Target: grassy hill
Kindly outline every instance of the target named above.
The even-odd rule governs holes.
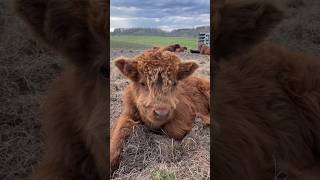
[[[115,31],[110,34],[112,35],[128,35],[133,36],[131,35],[138,36],[155,36],[178,37],[197,37],[200,32],[210,32],[210,27],[208,26],[199,26],[201,27],[191,28],[176,29],[169,32],[158,28],[117,28],[113,30]]]
[[[179,44],[188,48],[196,49],[197,45],[197,38],[176,37],[171,37],[151,36],[140,36],[120,35],[112,35],[110,39],[110,45],[111,49],[144,49],[149,47],[158,46],[165,46],[175,44]]]

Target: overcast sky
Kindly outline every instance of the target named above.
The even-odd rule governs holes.
[[[172,0],[111,0],[110,15],[110,29],[112,32],[114,28],[126,28],[139,27],[156,28],[160,28],[165,30],[169,30],[181,28],[193,28],[198,26],[209,25],[210,23],[210,0],[178,0],[180,1]]]

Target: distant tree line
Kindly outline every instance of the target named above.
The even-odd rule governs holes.
[[[200,32],[210,32],[210,27],[208,26],[201,26],[201,27],[186,29],[188,28],[182,29],[177,29],[170,32],[168,32],[158,28],[117,28],[113,30],[115,31],[110,34],[114,35],[139,35],[144,36],[142,35],[149,36],[158,36],[185,37],[197,37]]]

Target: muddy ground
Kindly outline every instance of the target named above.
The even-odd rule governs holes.
[[[0,5],[0,179],[7,180],[24,180],[31,173],[33,168],[41,157],[43,145],[43,134],[41,130],[41,103],[50,82],[62,72],[64,61],[34,41],[24,24],[17,19],[12,10],[10,4],[13,0],[1,0]],[[197,122],[192,132],[183,141],[178,142],[149,133],[143,128],[138,128],[128,141],[123,156],[123,160],[127,165],[122,164],[119,170],[115,172],[114,177],[128,178],[133,176],[137,179],[148,176],[152,172],[157,172],[157,169],[162,169],[158,175],[174,172],[183,179],[189,179],[207,174],[208,167],[209,149],[208,130]],[[287,17],[283,22],[272,34],[269,39],[289,47],[295,50],[300,50],[318,55],[320,54],[320,0],[287,0]],[[111,108],[112,120],[117,117],[120,111],[120,90],[126,85],[126,81],[114,72],[112,86],[119,89],[112,89],[113,94],[111,101],[115,106]],[[111,52],[113,58],[123,53],[119,52]],[[181,53],[181,57],[188,59],[198,59],[189,57]],[[123,55],[133,56],[136,52],[124,53]],[[208,67],[204,67],[202,73],[208,72]]]
[[[201,120],[198,118],[191,133],[186,136],[182,141],[176,141],[163,135],[158,135],[151,132],[142,125],[138,126],[125,144],[119,169],[114,173],[113,177],[116,179],[150,179],[156,176],[157,173],[162,173],[163,177],[172,175],[178,179],[209,179],[210,169],[210,161],[209,157],[210,153],[210,130],[208,126],[204,126]],[[131,58],[143,51],[121,50],[111,50],[111,114],[111,124],[120,115],[122,106],[122,90],[125,88],[129,81],[120,74],[119,70],[114,67],[113,60],[120,56]],[[197,54],[192,54],[188,52],[176,53],[182,60],[194,60],[198,62],[199,68],[194,74],[199,75],[209,78],[210,74],[210,56]]]

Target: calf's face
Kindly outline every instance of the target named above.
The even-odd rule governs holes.
[[[173,118],[175,110],[179,102],[178,96],[179,90],[179,82],[193,73],[197,69],[198,65],[194,62],[181,62],[181,60],[171,52],[158,50],[152,50],[146,52],[139,56],[131,60],[122,58],[119,58],[115,63],[121,72],[133,82],[135,98],[135,102],[142,118],[146,123],[148,125],[153,128],[159,128],[168,121]]]

